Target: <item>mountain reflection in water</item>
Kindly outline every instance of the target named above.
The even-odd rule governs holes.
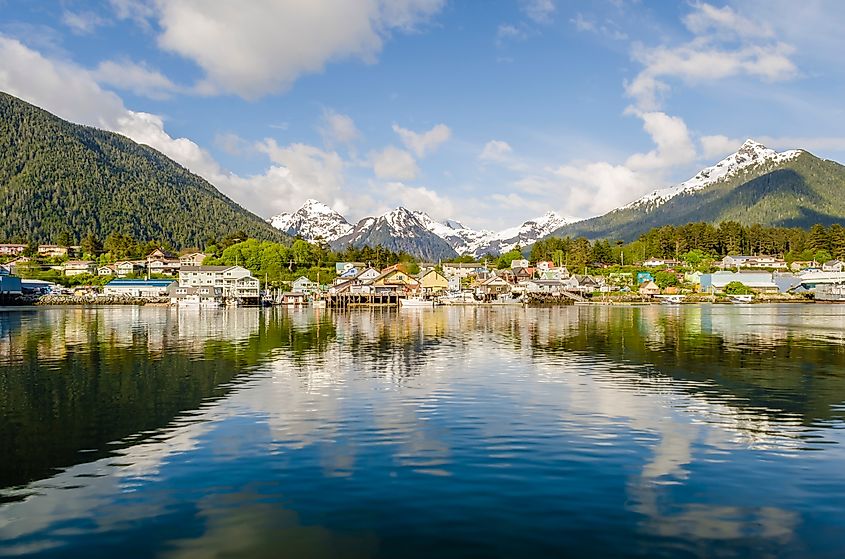
[[[584,556],[842,556],[845,503],[842,432],[845,396],[845,308],[832,306],[704,306],[679,307],[569,307],[549,309],[459,308],[346,312],[241,309],[188,312],[165,308],[40,309],[0,311],[0,540],[0,555],[173,556],[217,555],[349,557]]]

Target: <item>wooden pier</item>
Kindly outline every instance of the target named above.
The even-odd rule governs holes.
[[[342,293],[340,294],[331,294],[324,297],[328,308],[332,308],[341,309],[355,307],[395,307],[399,305],[400,295],[394,293],[388,294],[362,294]]]

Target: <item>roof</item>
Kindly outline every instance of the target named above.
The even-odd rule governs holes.
[[[130,279],[113,279],[105,287],[166,287],[173,283],[173,280],[152,280]]]
[[[199,266],[183,266],[179,269],[183,272],[187,271],[204,272],[220,272],[236,267],[234,266],[218,266],[203,265]]]

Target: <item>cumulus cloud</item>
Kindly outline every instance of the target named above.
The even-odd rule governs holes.
[[[255,98],[270,92],[288,89],[300,75],[322,71],[328,62],[352,58],[373,62],[392,30],[408,30],[427,20],[441,9],[444,0],[298,0],[283,2],[272,0],[253,0],[241,3],[233,3],[227,0],[171,0],[157,3],[159,25],[162,31],[158,39],[161,47],[193,61],[203,69],[206,75],[202,90],[209,92],[217,91],[237,94],[246,98]]]
[[[434,152],[440,145],[448,140],[451,136],[451,131],[449,127],[444,124],[437,124],[431,129],[427,131],[419,133],[403,128],[394,123],[393,129],[399,136],[405,146],[420,158],[424,157],[428,154]]]
[[[520,9],[527,17],[536,23],[550,23],[556,10],[554,0],[520,0]]]
[[[151,146],[209,181],[234,200],[251,210],[268,218],[271,213],[295,207],[311,196],[329,200],[338,195],[343,183],[342,173],[343,163],[337,154],[301,144],[281,147],[271,140],[264,141],[258,146],[275,164],[262,174],[244,177],[227,171],[205,150],[188,138],[174,138],[166,132],[164,120],[157,115],[129,110],[115,93],[102,89],[92,72],[68,62],[49,59],[16,40],[0,35],[0,58],[5,62],[0,77],[0,89],[28,101],[70,121],[118,132],[137,142]]]
[[[643,120],[644,129],[650,136],[657,147],[646,153],[631,155],[626,162],[626,166],[633,170],[657,170],[692,162],[696,157],[696,150],[686,125],[680,117],[668,115],[662,112],[648,112],[637,115]]]
[[[486,161],[503,162],[512,152],[512,148],[507,142],[499,140],[492,140],[487,142],[479,155],[479,159]]]
[[[744,140],[730,138],[724,135],[711,135],[707,136],[702,136],[699,141],[701,145],[703,158],[710,159],[720,158],[735,152],[741,146]]]
[[[419,186],[415,187],[407,185],[401,182],[388,182],[382,188],[383,202],[389,207],[401,206],[424,212],[437,221],[452,218],[457,206],[448,198],[429,188]]]
[[[65,10],[62,15],[62,22],[71,29],[74,34],[81,35],[91,34],[97,27],[99,27],[108,21],[92,11],[76,12]]]
[[[693,11],[683,18],[685,26],[692,32],[697,35],[713,32],[720,34],[730,34],[742,37],[771,37],[774,33],[769,25],[758,20],[753,20],[744,17],[738,13],[730,6],[716,7],[706,3],[693,4]]]
[[[371,154],[371,160],[374,172],[377,177],[382,179],[403,181],[412,180],[419,174],[419,169],[413,156],[409,152],[393,146],[389,146],[382,150]]]
[[[360,139],[360,133],[351,117],[347,115],[339,113],[331,109],[325,109],[323,112],[319,129],[324,142],[328,146],[339,145],[349,145]]]
[[[165,99],[182,89],[158,71],[153,69],[142,63],[137,63],[126,59],[102,61],[92,73],[93,77],[101,84],[109,85],[122,90],[130,91],[138,95],[154,99]]]

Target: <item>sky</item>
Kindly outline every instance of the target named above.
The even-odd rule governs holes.
[[[402,206],[477,228],[502,229],[550,211],[577,218],[600,215],[652,191],[686,179],[734,151],[749,137],[777,150],[798,148],[845,163],[845,76],[840,35],[845,19],[845,1],[743,0],[724,2],[509,0],[472,1],[422,0],[62,0],[50,1],[0,0],[0,89],[74,122],[115,131],[155,148],[202,176],[242,206],[267,218],[315,198],[334,207],[352,221]]]

